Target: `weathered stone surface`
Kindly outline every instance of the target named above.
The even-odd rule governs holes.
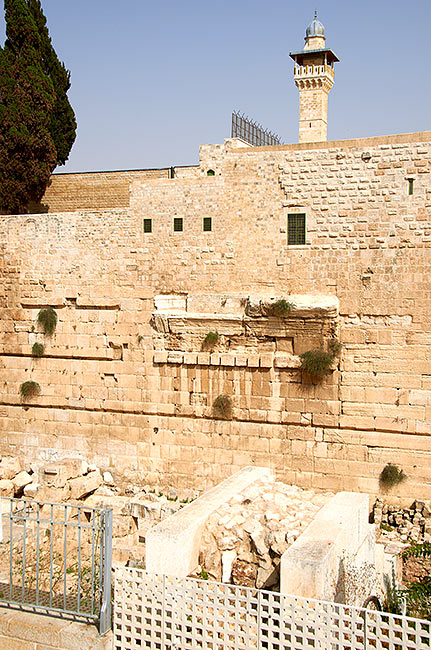
[[[8,497],[12,497],[14,496],[15,488],[14,484],[11,480],[7,479],[0,479],[0,496]]]
[[[85,476],[76,478],[69,480],[70,492],[70,499],[81,499],[93,492],[102,484],[103,480],[99,470],[90,472]]]
[[[278,566],[282,555],[312,520],[321,507],[328,502],[332,495],[327,493],[318,495],[312,490],[302,490],[301,488],[266,478],[252,484],[240,493],[233,496],[211,516],[202,535],[199,561],[204,570],[213,576],[222,572],[223,553],[233,553],[228,558],[236,554],[232,565],[231,580],[236,584],[273,587],[279,578]],[[222,575],[227,576],[227,569]]]
[[[22,469],[22,460],[17,457],[2,457],[0,464],[0,479],[5,479],[9,480],[14,478]]]
[[[20,473],[15,476],[12,480],[13,484],[14,484],[15,490],[19,492],[21,490],[27,485],[31,484],[33,480],[33,477],[25,471],[21,471]]]
[[[23,490],[24,496],[33,499],[35,499],[38,493],[40,485],[39,483],[35,483],[31,482],[25,486]]]

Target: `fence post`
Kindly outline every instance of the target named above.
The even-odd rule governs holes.
[[[111,629],[111,625],[112,597],[111,593],[112,571],[112,541],[113,519],[113,510],[111,508],[104,511],[103,547],[103,584],[102,603],[100,611],[99,626],[99,631],[101,636]]]

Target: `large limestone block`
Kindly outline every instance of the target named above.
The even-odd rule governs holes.
[[[197,313],[188,313],[181,316],[168,316],[169,328],[173,334],[187,334],[200,335],[204,338],[208,332],[217,332],[221,335],[241,335],[243,331],[242,317],[235,314],[226,314],[220,315]]]
[[[339,492],[317,514],[313,521],[306,530],[283,555],[281,559],[280,588],[283,593],[304,597],[330,600],[334,598],[344,559],[348,557],[354,562],[374,564],[375,558],[373,539],[375,539],[368,523],[369,495],[350,492]]]

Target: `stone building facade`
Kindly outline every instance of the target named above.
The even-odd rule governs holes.
[[[431,132],[341,141],[323,141],[268,147],[251,147],[238,139],[201,147],[199,166],[162,172],[78,175],[55,178],[45,197],[48,214],[7,216],[1,219],[0,453],[18,453],[36,461],[80,454],[125,480],[206,488],[246,465],[270,466],[283,481],[319,489],[379,492],[379,474],[387,463],[397,463],[409,478],[391,491],[400,498],[431,498],[430,464],[431,451]],[[309,381],[300,368],[300,353],[326,346],[333,337],[341,342],[343,350],[321,382]],[[39,309],[52,306],[59,319],[54,336],[46,338],[36,320]],[[279,297],[296,305],[285,318],[272,315],[267,305]],[[41,393],[28,402],[20,398],[20,385],[27,380],[38,382]],[[215,413],[212,405],[221,394],[230,397],[231,414]],[[34,342],[46,346],[42,358],[31,356]],[[210,348],[205,341],[210,332],[218,335]]]

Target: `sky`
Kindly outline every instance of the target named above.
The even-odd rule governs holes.
[[[298,141],[298,93],[293,80],[293,65],[288,52],[303,49],[305,30],[316,10],[326,30],[326,44],[341,60],[336,66],[335,83],[329,95],[328,139],[340,139],[409,132],[431,130],[431,89],[429,27],[431,23],[431,0],[358,0],[304,0],[300,3],[292,0],[219,0],[215,2],[186,0],[41,0],[56,53],[71,72],[72,87],[68,94],[79,124],[77,138],[66,165],[58,168],[57,172],[151,168],[198,164],[200,144],[219,143],[229,136],[232,110],[240,110],[280,136],[282,142],[293,143]],[[0,34],[4,41],[4,21],[2,12]]]

